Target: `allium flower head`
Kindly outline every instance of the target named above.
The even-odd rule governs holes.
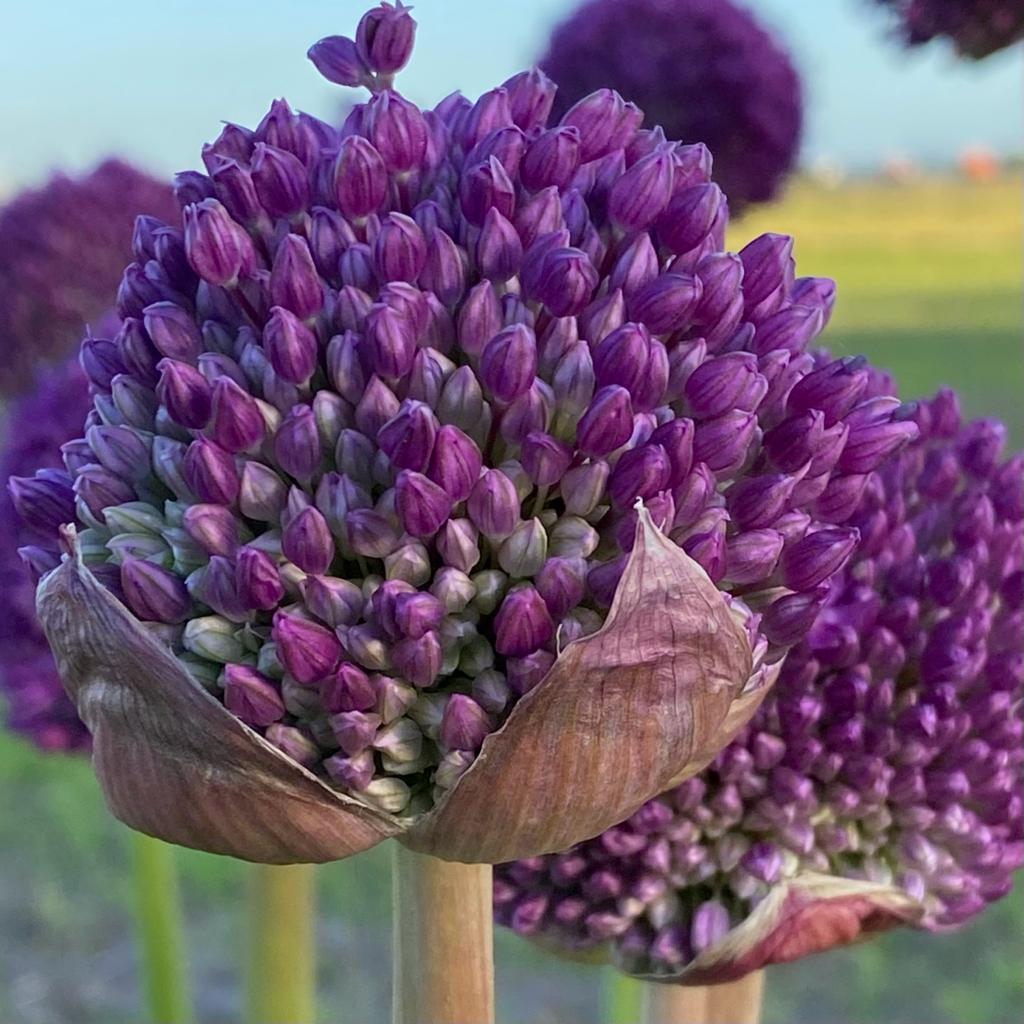
[[[807,636],[787,657],[778,683],[748,725],[703,774],[651,801],[624,823],[560,855],[522,861],[499,868],[494,893],[500,922],[571,950],[609,948],[615,962],[627,972],[698,983],[734,978],[769,963],[791,960],[903,921],[938,930],[960,924],[1009,891],[1012,872],[1024,862],[1021,794],[1024,664],[1021,648],[1024,583],[1024,456],[1000,462],[1005,428],[990,420],[962,425],[954,395],[944,391],[917,410],[921,438],[869,477],[862,496],[843,520],[860,531],[860,543],[850,563],[833,581],[825,609]]]
[[[869,372],[856,359],[817,363],[804,350],[830,314],[832,282],[794,277],[791,238],[766,234],[735,255],[721,251],[727,208],[704,146],[670,143],[613,90],[595,92],[550,124],[554,85],[539,71],[524,72],[472,102],[457,94],[423,112],[391,87],[412,41],[408,9],[386,5],[366,15],[354,42],[335,36],[313,46],[312,59],[334,81],[360,81],[374,92],[337,131],[277,101],[255,131],[230,125],[202,152],[207,172],[181,175],[182,226],[142,230],[118,297],[121,327],[87,364],[96,404],[59,480],[38,484],[32,498],[48,525],[79,518],[72,556],[42,583],[39,600],[45,628],[95,741],[95,761],[114,810],[131,824],[179,842],[262,860],[336,859],[389,836],[445,858],[491,862],[558,849],[597,833],[709,761],[748,719],[773,680],[781,654],[805,635],[858,536],[839,523],[877,462],[917,431],[888,405],[863,402]],[[117,567],[127,610],[100,590],[92,573]],[[139,276],[150,260],[163,274]]]
[[[80,179],[58,174],[42,187],[22,192],[0,210],[0,343],[4,352],[0,374],[0,393],[7,395],[26,389],[40,364],[63,361],[82,337],[87,324],[93,323],[112,307],[114,290],[131,255],[132,222],[138,213],[150,213],[163,219],[173,216],[174,204],[171,189],[119,160],[109,159]]]
[[[877,0],[892,10],[899,21],[901,35],[908,46],[917,46],[929,42],[938,37],[947,37],[951,42],[959,55],[979,60],[1024,39],[1024,8],[1018,0]]]
[[[611,86],[645,111],[648,128],[659,124],[669,139],[705,144],[714,156],[716,179],[727,194],[734,213],[749,205],[774,198],[797,159],[801,134],[803,102],[799,77],[782,45],[745,9],[727,0],[586,0],[553,33],[540,66],[557,84],[556,117],[593,90]]]
[[[49,522],[41,529],[20,517],[18,510],[24,486],[16,483],[13,497],[5,490],[0,497],[0,583],[4,596],[4,614],[0,619],[0,697],[6,705],[8,725],[46,750],[77,750],[87,748],[90,739],[61,683],[53,658],[35,615],[35,576],[56,566],[59,560],[57,539]],[[8,407],[2,428],[3,445],[0,451],[0,479],[30,478],[39,469],[46,481],[63,468],[60,446],[80,434],[82,422],[91,405],[87,379],[76,358],[41,372],[34,389]]]

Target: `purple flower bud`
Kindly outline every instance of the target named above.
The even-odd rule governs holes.
[[[553,437],[540,431],[534,431],[527,435],[523,443],[520,457],[524,468],[534,483],[543,486],[549,486],[559,481],[571,464],[572,452],[569,446]]]
[[[348,544],[355,553],[364,557],[383,558],[390,554],[398,545],[400,539],[396,525],[387,517],[372,509],[356,509],[347,516],[345,523]]]
[[[399,310],[383,303],[377,303],[371,309],[366,320],[366,341],[374,372],[385,380],[398,380],[404,377],[411,371],[416,352],[416,333],[415,326],[408,316]]]
[[[662,213],[672,196],[673,180],[673,164],[672,149],[668,146],[661,146],[639,159],[615,182],[610,191],[608,203],[609,216],[614,222],[627,230],[636,230],[647,227]]]
[[[344,711],[331,716],[330,725],[338,744],[345,753],[352,757],[365,751],[372,743],[382,723],[381,716],[375,713],[363,711]]]
[[[276,522],[285,503],[287,487],[278,475],[269,467],[255,461],[248,461],[243,466],[240,485],[239,502],[240,511],[248,518],[263,522]]]
[[[281,468],[296,479],[302,481],[310,480],[321,468],[322,448],[313,409],[306,405],[296,405],[288,412],[277,431],[273,442],[274,455]]]
[[[142,621],[170,623],[180,623],[188,617],[191,607],[191,600],[184,584],[178,577],[149,561],[138,559],[128,559],[121,565],[120,580],[125,602],[130,610]]]
[[[253,265],[255,255],[251,241],[242,229],[232,220],[223,206],[214,199],[205,199],[199,203],[185,208],[183,214],[185,243],[189,264],[200,277],[214,285],[229,286],[234,285],[243,269]]]
[[[307,507],[302,510],[287,523],[282,534],[282,550],[285,556],[302,570],[309,573],[319,575],[326,573],[334,557],[334,546],[332,537],[326,521],[320,511],[312,507]]]
[[[839,471],[852,474],[868,473],[880,465],[887,458],[917,436],[918,428],[911,420],[893,421],[868,422],[860,425],[850,424],[850,432],[837,464]]]
[[[563,475],[559,483],[559,489],[568,514],[583,517],[589,516],[600,503],[604,497],[610,470],[608,464],[601,459],[568,469]]]
[[[568,316],[577,314],[585,308],[598,282],[598,274],[588,255],[580,249],[566,247],[552,249],[544,255],[533,287],[529,289],[531,297],[544,304],[553,316]]]
[[[524,131],[545,126],[552,107],[556,91],[556,85],[538,67],[515,75],[503,83],[503,89],[507,92],[510,111],[514,123]]]
[[[282,307],[293,313],[299,320],[308,321],[315,317],[324,306],[323,285],[319,277],[306,239],[294,234],[289,234],[279,243],[274,256],[270,279],[270,297],[274,307]]]
[[[37,470],[33,477],[11,477],[8,482],[7,489],[18,516],[36,532],[55,534],[61,525],[75,521],[74,490],[70,477],[65,473],[54,470]]]
[[[367,83],[369,70],[359,55],[354,41],[344,36],[329,36],[321,39],[309,48],[307,55],[322,76],[332,83],[344,86],[354,87]]]
[[[211,411],[211,389],[203,375],[187,363],[165,358],[158,363],[160,378],[156,390],[158,398],[172,419],[181,426],[201,429],[208,422]]]
[[[609,492],[614,503],[620,507],[630,508],[637,498],[648,498],[667,487],[671,473],[671,464],[664,448],[656,444],[648,444],[623,453],[612,470],[609,482]]]
[[[283,380],[299,385],[307,383],[317,367],[318,349],[316,338],[310,329],[290,310],[275,305],[263,330],[263,346],[275,371]]]
[[[466,113],[460,124],[461,145],[470,153],[466,162],[473,163],[476,157],[475,146],[494,132],[512,124],[507,92],[501,87],[484,92]]]
[[[79,361],[89,380],[100,389],[109,391],[113,378],[126,370],[115,343],[107,339],[88,337],[82,342],[79,354]]]
[[[170,358],[193,362],[203,348],[202,337],[193,317],[189,312],[172,302],[156,302],[143,309],[143,318],[146,331],[161,354]]]
[[[790,391],[787,406],[790,413],[800,413],[815,409],[824,412],[826,427],[831,426],[846,415],[856,404],[865,390],[868,380],[862,357],[847,357],[832,362],[804,376]]]
[[[656,227],[659,241],[673,253],[689,253],[703,242],[711,232],[724,203],[724,197],[720,188],[712,183],[702,183],[685,188],[675,194],[664,213],[658,220]]]
[[[785,299],[792,285],[793,265],[792,251],[793,239],[786,235],[766,233],[747,244],[739,254],[744,267],[743,291],[745,318],[756,324],[777,309]]]
[[[608,386],[598,391],[577,425],[576,447],[583,454],[596,456],[608,454],[626,443],[631,438],[633,427],[633,411],[628,390],[620,386]]]
[[[366,105],[365,122],[368,135],[390,171],[410,171],[420,166],[427,150],[427,126],[418,107],[390,88],[375,94]]]
[[[305,168],[300,160],[290,152],[264,143],[256,143],[251,165],[252,178],[262,206],[271,217],[291,217],[306,209],[309,204],[308,176]]]
[[[650,358],[651,340],[647,331],[641,324],[627,323],[604,338],[593,350],[593,364],[597,387],[606,388],[611,385],[620,385],[632,393],[639,388]]]
[[[270,610],[276,607],[284,595],[284,589],[276,564],[271,556],[259,549],[245,546],[238,551],[235,566],[235,586],[238,597],[243,606],[251,609]]]
[[[446,565],[466,573],[470,572],[479,561],[481,556],[478,544],[478,531],[468,519],[450,519],[442,527],[435,540],[438,553]]]
[[[790,293],[790,300],[793,304],[807,307],[821,312],[821,328],[828,324],[834,306],[836,295],[836,284],[834,280],[828,278],[814,277],[804,277],[796,280]]]
[[[709,900],[700,904],[694,911],[690,931],[690,945],[695,953],[699,953],[715,945],[726,937],[731,928],[729,912],[724,905],[716,900]]]
[[[265,735],[266,740],[280,749],[287,757],[306,768],[312,768],[320,759],[319,749],[310,735],[297,727],[287,726],[279,723],[275,723],[267,728]]]
[[[414,537],[429,537],[438,530],[451,513],[452,499],[443,488],[421,473],[403,469],[396,482],[396,508],[404,530]]]
[[[411,8],[404,6],[400,0],[393,4],[384,2],[364,14],[358,24],[355,43],[356,52],[362,63],[372,71],[382,75],[392,75],[405,66],[411,55],[415,39],[416,23],[409,13]]]
[[[372,749],[367,749],[351,758],[335,755],[324,759],[323,764],[325,769],[330,777],[340,783],[351,792],[359,793],[367,788],[375,776],[376,767]]]
[[[385,282],[396,281],[415,282],[423,269],[427,256],[426,240],[420,228],[412,218],[400,213],[390,213],[383,219],[373,244],[373,255],[375,268],[378,279]]]
[[[282,719],[286,712],[278,687],[271,679],[249,666],[228,663],[224,669],[224,702],[228,710],[248,726],[255,728],[264,728]]]
[[[780,310],[763,320],[757,327],[752,350],[761,357],[769,352],[783,350],[795,353],[803,352],[810,341],[820,333],[823,323],[821,310],[800,306],[791,306]]]
[[[474,525],[490,540],[501,540],[510,535],[519,520],[520,500],[513,481],[500,470],[488,469],[476,481],[467,499],[467,513]]]
[[[442,747],[447,750],[477,751],[493,727],[488,715],[478,703],[467,695],[456,693],[451,695],[446,705],[439,731],[439,740]]]
[[[858,530],[850,528],[826,528],[809,534],[786,549],[781,560],[786,585],[794,590],[809,591],[824,582],[843,566],[857,545],[860,535]]]
[[[380,152],[366,139],[358,135],[352,135],[342,140],[334,166],[334,196],[341,211],[347,218],[359,220],[376,211],[383,201],[387,192],[388,176],[384,160]]]
[[[781,647],[788,647],[800,641],[806,634],[817,617],[827,596],[827,587],[819,587],[818,589],[790,594],[777,599],[766,610],[762,620],[763,631],[771,643]]]
[[[524,657],[537,651],[548,643],[554,635],[554,625],[543,598],[532,585],[524,585],[509,593],[503,601],[495,619],[495,646],[498,653],[512,657]]]
[[[480,366],[481,380],[493,395],[503,401],[511,401],[530,387],[536,375],[537,365],[536,341],[532,330],[524,324],[515,324],[497,333],[487,344],[483,351]]]
[[[311,685],[330,676],[336,670],[341,654],[341,645],[333,632],[319,625],[283,612],[279,612],[274,615],[272,637],[278,648],[278,655],[285,670],[301,684]]]
[[[194,504],[185,509],[182,520],[182,526],[191,538],[206,552],[211,555],[234,556],[240,542],[241,524],[234,514],[225,506],[216,504]]]
[[[523,246],[518,232],[511,222],[493,207],[487,211],[475,250],[476,262],[481,277],[498,282],[503,282],[514,275],[519,268],[523,257]]]
[[[561,125],[574,127],[579,131],[581,143],[581,161],[587,163],[628,145],[643,119],[643,114],[634,104],[625,102],[619,94],[609,89],[600,89],[577,102],[561,119]]]
[[[395,624],[400,635],[412,639],[418,639],[428,632],[438,630],[444,615],[444,609],[439,600],[431,594],[418,592],[399,594],[395,601],[394,616]]]
[[[369,677],[355,665],[343,662],[338,668],[337,672],[320,683],[320,694],[325,710],[331,713],[372,710],[377,705],[377,691]]]
[[[759,583],[770,578],[774,570],[783,549],[784,539],[776,530],[756,529],[735,535],[727,541],[725,578],[734,584],[743,585]]]
[[[437,419],[430,408],[421,402],[407,400],[400,408],[398,414],[386,423],[378,433],[377,441],[381,449],[387,454],[393,465],[399,468],[420,471],[424,470],[431,456],[439,427]]]
[[[458,427],[448,424],[438,431],[427,474],[447,495],[453,505],[463,501],[468,497],[480,475],[482,464],[482,456],[476,444]]]
[[[98,462],[116,476],[130,480],[137,480],[148,475],[149,465],[149,449],[147,444],[139,434],[128,427],[99,425],[87,428],[86,438]]]
[[[698,424],[695,429],[694,446],[694,456],[714,472],[723,472],[742,463],[757,428],[757,418],[751,412],[733,411]]]
[[[556,557],[547,560],[537,575],[535,583],[538,592],[543,599],[553,619],[559,621],[571,610],[581,603],[585,595],[587,571],[585,559],[569,557],[570,558]]]
[[[444,657],[442,646],[437,633],[428,632],[418,639],[405,639],[398,642],[391,650],[391,659],[397,672],[415,686],[419,688],[425,688],[432,685],[440,672]]]
[[[630,318],[644,324],[653,334],[666,334],[690,326],[702,295],[701,279],[685,273],[670,273],[659,276],[633,292],[629,300],[628,307]]]
[[[254,398],[228,377],[218,377],[213,389],[212,412],[209,435],[227,452],[240,452],[254,448],[262,442],[266,427],[260,407]]]
[[[749,530],[771,525],[788,509],[795,487],[799,481],[798,477],[780,474],[746,477],[733,484],[726,493],[726,499],[730,514],[740,529]]]
[[[232,506],[239,496],[240,480],[233,456],[214,442],[205,438],[199,438],[189,445],[184,458],[183,471],[187,484],[201,502]]]
[[[685,385],[685,395],[690,408],[697,417],[704,419],[718,416],[730,410],[756,408],[757,401],[764,395],[766,388],[763,378],[758,374],[758,363],[756,357],[746,352],[733,352],[708,360],[694,370]]]
[[[462,172],[459,194],[462,211],[469,223],[478,227],[484,224],[488,211],[494,208],[506,218],[511,218],[515,209],[515,188],[505,169],[495,156],[490,156],[488,160],[467,168]]]
[[[578,130],[571,127],[556,127],[543,132],[528,145],[519,168],[521,180],[526,187],[535,191],[551,187],[562,189],[570,182],[579,164],[580,156],[580,139]]]

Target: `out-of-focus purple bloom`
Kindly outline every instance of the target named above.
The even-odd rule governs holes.
[[[102,317],[111,310],[119,278],[134,252],[143,272],[148,260],[155,259],[158,244],[169,254],[179,240],[176,231],[162,242],[157,230],[165,219],[173,218],[175,207],[170,188],[118,160],[108,160],[80,179],[58,174],[41,187],[21,192],[0,209],[0,336],[4,357],[0,377],[0,393],[10,395],[28,388],[39,364],[58,362],[74,350],[90,323],[99,330]],[[157,302],[163,290],[177,288],[178,281],[163,279],[145,283]],[[140,212],[158,219],[144,218],[133,239],[133,222]]]
[[[1024,38],[1024,11],[1016,0],[876,0],[881,4],[890,9],[898,20],[899,32],[907,46],[918,46],[941,36],[949,39],[959,55],[978,60],[1015,43]]]
[[[663,137],[688,143],[704,143],[714,158],[715,178],[723,188],[734,213],[748,205],[774,198],[797,159],[801,133],[803,104],[799,78],[785,49],[746,9],[728,0],[588,0],[555,29],[539,65],[558,85],[554,113],[559,117],[595,90],[609,87],[640,106],[647,116],[647,129],[663,128],[664,134],[647,131],[630,143],[629,156],[651,161]],[[611,192],[612,215],[631,227],[644,227],[660,212],[652,198],[664,178],[642,171],[638,161],[630,173],[639,180],[629,197]],[[685,205],[685,220],[695,224],[701,219],[692,203],[714,197],[693,192],[689,167],[676,165],[674,183],[668,178],[672,201],[665,216],[672,221],[677,200]],[[590,128],[590,108],[567,119]],[[593,118],[612,126],[613,118],[594,105]]]
[[[944,391],[913,411],[920,438],[867,477],[842,526],[810,533],[784,553],[783,576],[860,536],[854,555],[822,595],[825,610],[784,662],[779,681],[748,725],[703,774],[650,802],[623,824],[562,854],[504,865],[496,872],[495,909],[500,922],[573,951],[610,943],[613,960],[626,972],[695,981],[735,977],[771,962],[816,952],[903,919],[937,930],[959,925],[1010,891],[1013,872],[1024,863],[1024,806],[1018,786],[1024,757],[1024,662],[1020,650],[1024,569],[1024,457],[1001,461],[1002,427],[988,420],[961,425],[954,395]],[[770,573],[782,541],[776,530],[750,530],[732,547],[729,573],[741,593],[747,565]],[[742,923],[747,932],[727,949],[717,944]]]

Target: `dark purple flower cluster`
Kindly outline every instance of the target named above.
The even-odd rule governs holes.
[[[894,11],[900,20],[900,31],[908,46],[917,46],[942,36],[948,37],[961,56],[980,59],[1024,39],[1024,7],[1019,0],[876,0]]]
[[[9,395],[26,389],[41,363],[59,362],[73,351],[87,324],[105,314],[131,252],[131,236],[134,217],[142,211],[166,219],[174,214],[172,190],[119,160],[110,159],[81,179],[58,175],[40,188],[20,193],[0,211],[0,340],[4,354],[0,376],[0,393]]]
[[[47,642],[37,622],[35,612],[35,588],[32,571],[52,565],[57,556],[57,540],[48,521],[42,528],[31,520],[22,520],[6,490],[0,497],[0,586],[4,595],[4,613],[0,620],[0,695],[7,707],[7,724],[46,750],[76,750],[88,747],[89,738],[61,684]],[[80,434],[82,423],[92,404],[87,381],[76,359],[41,372],[34,390],[11,404],[2,427],[4,444],[0,452],[0,479],[21,478],[13,484],[16,496],[24,486],[37,486],[33,480],[51,480],[63,470],[59,446]]]
[[[744,920],[774,886],[806,870],[894,885],[923,905],[926,927],[958,925],[1010,890],[1012,872],[1024,862],[1021,797],[1024,600],[1024,456],[1000,462],[1006,431],[993,420],[962,425],[954,394],[944,391],[918,409],[921,438],[872,475],[855,511],[843,518],[862,537],[853,559],[834,581],[827,606],[804,641],[788,655],[778,683],[750,724],[704,773],[648,804],[622,825],[561,855],[522,861],[498,869],[495,885],[496,916],[505,925],[574,949],[612,942],[616,961],[628,972],[674,975]]]
[[[202,153],[207,172],[179,176],[183,228],[141,222],[116,304],[123,322],[113,338],[87,340],[81,356],[96,397],[84,437],[63,446],[67,472],[14,483],[21,512],[49,529],[78,515],[84,559],[98,571],[117,570],[127,606],[171,643],[189,669],[239,717],[295,759],[377,806],[402,815],[417,813],[453,784],[519,697],[543,679],[563,646],[601,628],[634,540],[640,499],[658,526],[731,593],[763,652],[775,659],[805,635],[859,535],[845,524],[876,465],[917,431],[891,400],[867,398],[869,371],[856,359],[817,363],[805,350],[832,310],[832,282],[794,276],[791,238],[765,234],[735,256],[721,250],[728,209],[704,146],[665,142],[661,129],[641,131],[642,112],[608,88],[586,97],[549,125],[555,87],[541,72],[523,72],[474,102],[456,94],[424,112],[389,87],[413,42],[408,11],[386,4],[365,16],[356,40],[324,39],[310,53],[327,77],[372,88],[339,132],[277,101],[254,131],[231,124]]]
[[[801,136],[803,103],[799,78],[785,50],[749,13],[729,0],[586,0],[553,34],[539,65],[557,83],[556,116],[593,90],[609,86],[645,109],[650,125],[660,125],[669,138],[704,143],[714,156],[716,178],[728,196],[734,213],[748,205],[774,198],[796,162]]]

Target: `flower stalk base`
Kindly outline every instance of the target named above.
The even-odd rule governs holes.
[[[704,987],[663,984],[650,984],[645,987],[642,1024],[760,1024],[764,983],[764,971],[756,971],[735,982]]]

